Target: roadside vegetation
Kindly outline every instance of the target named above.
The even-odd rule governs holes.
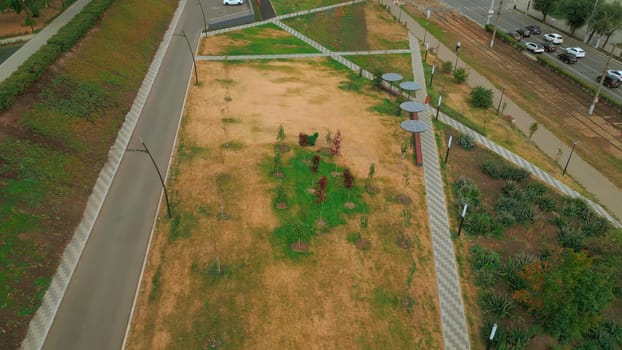
[[[567,349],[614,349],[622,346],[622,327],[620,313],[622,282],[620,266],[620,254],[622,250],[622,229],[614,230],[606,220],[593,212],[583,200],[562,197],[530,177],[529,173],[514,166],[476,145],[475,147],[458,147],[452,150],[452,158],[445,167],[447,186],[451,190],[450,215],[455,221],[455,228],[464,203],[469,204],[462,236],[456,238],[468,316],[473,340],[484,345],[494,322],[498,325],[495,346],[499,348],[526,349],[549,347]],[[447,142],[449,135],[458,136],[458,132],[441,125],[439,133],[439,145]]]
[[[300,11],[309,10],[320,7],[325,6],[336,4],[345,2],[341,0],[303,0],[297,1],[279,0],[271,1],[272,5],[275,10],[277,16],[286,14],[293,13]]]
[[[96,26],[97,30],[90,33],[44,75],[41,80],[16,100],[15,105],[0,115],[4,125],[0,128],[0,229],[2,237],[0,251],[0,348],[17,348],[26,332],[29,321],[36,310],[58,264],[61,255],[81,217],[85,203],[125,115],[130,106],[175,8],[177,1],[143,2],[132,0],[113,4]],[[142,11],[133,11],[139,5]]]
[[[480,44],[489,40],[489,35],[481,28],[458,15],[443,12],[427,21],[419,11],[410,7],[405,7],[406,11],[415,19],[427,28],[430,33],[440,33],[437,39],[447,46],[452,48],[457,40],[462,40],[464,46],[459,57],[490,81],[496,82],[498,90],[505,84],[505,94],[524,110],[536,119],[539,124],[556,134],[559,139],[568,144],[580,138],[582,146],[575,151],[618,187],[622,188],[622,163],[622,147],[616,139],[608,133],[607,128],[594,121],[594,117],[606,123],[603,116],[620,115],[615,109],[604,104],[599,104],[593,117],[588,120],[576,111],[586,110],[593,96],[569,82],[564,94],[559,94],[559,76],[544,66],[516,53],[515,49],[500,41],[494,46],[499,55],[488,55],[487,47]],[[517,69],[524,70],[528,69],[540,79],[521,79],[519,75],[513,74]],[[465,38],[458,28],[471,31],[473,35]],[[433,61],[431,51],[428,55],[429,63],[437,63],[437,70],[443,62]],[[439,90],[435,88],[431,95],[438,94]],[[503,139],[495,139],[498,143]]]

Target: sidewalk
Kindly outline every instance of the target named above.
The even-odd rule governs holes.
[[[7,78],[26,60],[34,53],[38,51],[41,47],[47,43],[48,39],[54,35],[66,24],[86,6],[92,0],[78,0],[65,10],[42,30],[38,33],[17,51],[1,64],[0,65],[0,82],[4,81]]]
[[[611,219],[611,213],[615,216],[618,222],[622,216],[622,190],[618,188],[597,170],[575,153],[574,153],[566,173],[573,177],[597,198],[599,202],[609,210],[610,215],[596,208],[599,213]],[[565,144],[546,128],[541,125],[532,138],[532,142],[542,151],[552,159],[557,159],[561,169],[565,162],[568,158],[572,147]],[[515,124],[523,133],[528,134],[530,125],[537,121],[529,115],[506,96],[503,102],[507,103],[505,113],[511,115],[515,118]],[[400,18],[402,23],[407,23],[407,29],[418,38],[423,38],[426,30],[391,2],[380,0],[384,4],[389,3],[392,13],[396,18]],[[469,86],[474,87],[480,85],[493,91],[495,96],[501,96],[501,92],[489,81],[471,67],[467,82]],[[437,54],[441,60],[454,62],[456,58],[453,48],[449,49],[428,33],[426,39],[432,47],[439,46]],[[559,149],[563,150],[561,156],[557,155]],[[460,65],[464,67],[464,62],[460,61]],[[566,191],[562,193],[573,193]]]

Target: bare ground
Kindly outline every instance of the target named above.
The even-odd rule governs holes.
[[[226,210],[233,220],[219,221],[212,216],[202,216],[188,238],[170,243],[166,224],[158,226],[142,285],[128,349],[203,346],[210,343],[227,347],[273,349],[379,347],[400,348],[418,345],[430,349],[442,348],[438,302],[422,180],[422,169],[399,161],[399,128],[397,119],[375,115],[366,109],[375,103],[375,98],[337,89],[342,76],[314,62],[295,61],[252,64],[201,63],[199,69],[205,83],[191,90],[181,140],[205,150],[202,156],[178,161],[174,189],[176,201],[186,208],[218,208],[214,178],[223,173],[232,176],[235,186],[227,193]],[[271,230],[278,224],[271,205],[270,183],[259,165],[270,155],[279,124],[283,124],[291,146],[298,132],[341,130],[344,138],[340,163],[350,168],[357,179],[365,178],[370,163],[376,163],[378,184],[383,192],[367,199],[371,203],[369,238],[373,244],[371,250],[363,252],[344,239],[348,232],[355,231],[359,218],[349,218],[347,224],[315,238],[311,243],[312,255],[298,262],[280,258],[270,242]],[[235,279],[209,289],[192,271],[193,266],[205,266],[216,261],[215,244],[223,265],[245,266],[243,281]],[[399,230],[401,204],[386,199],[402,192],[413,199],[414,226],[410,234],[415,244],[410,251],[396,246],[392,232]],[[379,309],[375,303],[379,291],[408,295],[416,301],[412,313],[399,309]],[[218,145],[233,141],[243,143],[241,150],[218,155]],[[148,301],[157,269],[162,275],[157,287],[159,296]],[[403,165],[409,169],[411,186],[407,189],[401,187]],[[411,287],[406,286],[410,264],[418,266]],[[240,121],[223,123],[223,118]],[[317,148],[323,144],[321,135]]]

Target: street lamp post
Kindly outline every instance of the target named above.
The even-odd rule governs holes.
[[[187,35],[184,30],[182,30],[182,34],[172,34],[175,36],[182,36],[184,37],[190,52],[191,58],[193,62],[193,64],[195,75],[195,85],[199,85],[198,74],[196,62],[194,55],[194,51],[193,51],[189,40]]]
[[[450,135],[448,142],[448,144],[444,161],[445,165],[446,164],[448,159],[449,153],[452,143],[452,136]]]
[[[444,87],[441,91],[441,93],[439,95],[437,106],[436,117],[435,115],[436,120],[438,120],[439,112],[440,114],[440,109],[442,101],[442,96],[444,91]],[[450,144],[451,142],[451,135],[450,137]]]
[[[501,12],[503,4],[503,0],[500,0],[499,8],[497,14],[495,21],[492,35],[490,43],[490,48],[492,49],[494,46],[494,42],[496,34],[497,28],[497,26]]]
[[[467,210],[469,204],[465,203],[461,214],[460,220],[459,227],[457,235],[460,237],[463,226]]]
[[[167,208],[167,211],[169,219],[173,218],[172,217],[171,209],[168,194],[167,189],[165,185],[164,179],[152,155],[147,146],[144,142],[142,138],[140,138],[140,141],[149,157],[151,159],[152,163],[155,168],[160,180],[162,186],[164,191]]]
[[[454,73],[457,69],[457,66],[459,58],[459,56],[461,49],[461,43],[459,40],[456,44],[455,48],[456,52],[456,61],[454,67]]]
[[[201,2],[201,0],[198,0],[198,3],[200,7],[202,14],[202,16],[204,24],[204,31],[206,38],[207,36],[207,23],[205,13],[203,6]]]
[[[491,3],[490,8],[488,12],[487,18],[486,25],[490,24],[490,21],[494,13],[494,0],[492,0]]]
[[[430,87],[432,87],[433,80],[435,72],[435,65],[434,63],[431,70],[430,81],[429,83]]]
[[[598,101],[600,92],[602,88],[605,77],[607,74],[608,67],[614,51],[616,44],[612,44],[612,48],[610,53],[609,54],[600,79],[598,87],[594,96],[594,98],[588,110],[588,114],[590,117],[593,113],[595,106]]]
[[[496,114],[498,117],[500,110],[503,99],[505,90],[505,85],[503,85],[502,88],[502,94],[500,98],[498,106],[496,112]]]
[[[566,172],[571,158],[576,146],[579,142],[577,139],[576,141],[574,141],[572,146],[571,151],[568,158],[564,168],[563,171],[562,175],[565,175]]]
[[[494,339],[497,329],[497,325],[498,324],[494,323],[489,336],[486,348],[486,350],[490,350],[493,343]]]

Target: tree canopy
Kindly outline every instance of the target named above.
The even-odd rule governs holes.
[[[559,0],[533,0],[533,8],[543,13],[543,22],[546,23],[546,19],[547,15],[553,11],[559,3]]]
[[[593,10],[594,4],[592,0],[561,0],[559,7],[560,10],[563,14],[567,24],[571,30],[571,34],[574,35],[575,30],[586,24]]]
[[[518,291],[513,294],[514,299],[527,305],[531,312],[541,321],[548,333],[563,340],[570,340],[579,336],[594,326],[598,324],[603,311],[613,299],[613,284],[607,271],[598,270],[593,267],[593,259],[584,252],[575,252],[569,249],[565,249],[553,255],[550,259],[526,265],[519,275],[524,281],[528,287]]]

